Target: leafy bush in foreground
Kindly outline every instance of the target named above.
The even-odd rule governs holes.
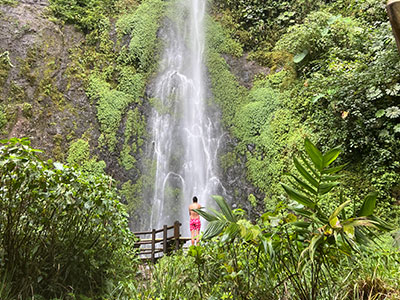
[[[3,143],[0,149],[0,234],[0,278],[6,278],[12,295],[24,298],[38,294],[47,297],[59,296],[71,292],[88,295],[99,292],[111,279],[116,282],[131,273],[135,264],[136,254],[132,251],[134,238],[127,225],[127,216],[121,204],[118,200],[110,178],[106,176],[90,177],[61,164],[40,160],[36,154],[39,150],[32,149],[26,139],[12,139]]]

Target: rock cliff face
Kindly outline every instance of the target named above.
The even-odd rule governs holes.
[[[47,0],[23,0],[10,5],[0,0],[0,138],[27,137],[31,140],[34,147],[44,150],[44,158],[52,158],[59,161],[66,162],[68,150],[72,142],[83,137],[90,142],[91,154],[106,162],[106,172],[123,184],[128,182],[131,189],[141,175],[138,169],[127,170],[121,166],[120,157],[124,136],[125,114],[117,134],[118,143],[116,151],[112,152],[98,144],[100,132],[96,106],[87,96],[85,92],[89,70],[82,69],[82,65],[77,65],[85,46],[85,36],[71,25],[64,25],[52,17],[49,11]],[[250,210],[247,194],[254,193],[259,200],[263,197],[246,182],[244,173],[245,165],[241,162],[228,169],[223,176],[224,185],[229,186],[235,191],[234,202]],[[258,73],[265,73],[269,71],[247,61],[245,57],[240,60],[226,55],[225,59],[231,68],[231,72],[237,76],[240,83],[251,88],[253,76]],[[141,108],[143,115],[148,115],[149,105],[144,103]],[[235,142],[231,139],[227,144],[227,151],[233,151]],[[135,193],[129,190],[126,195]]]
[[[49,20],[46,14],[47,1],[39,0],[27,0],[14,5],[0,5],[0,53],[6,53],[9,58],[8,67],[3,56],[2,66],[4,74],[0,91],[0,102],[7,121],[1,132],[1,137],[30,137],[34,146],[43,149],[57,160],[64,160],[68,144],[73,139],[90,130],[92,135],[98,135],[95,124],[95,111],[88,101],[81,81],[73,76],[71,68],[70,50],[84,42],[83,35],[78,32],[71,26],[62,26]]]

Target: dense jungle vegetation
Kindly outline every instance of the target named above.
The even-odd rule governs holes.
[[[239,206],[235,211],[221,197],[214,197],[221,212],[199,211],[209,224],[199,245],[160,260],[156,265],[145,271],[141,270],[128,222],[145,216],[146,206],[142,196],[150,186],[155,166],[141,157],[148,134],[146,125],[149,108],[157,106],[157,101],[146,97],[146,86],[154,75],[162,46],[156,35],[164,19],[173,15],[167,0],[49,0],[45,17],[59,26],[73,26],[85,38],[81,45],[68,49],[70,61],[65,71],[67,90],[73,80],[80,80],[89,104],[94,107],[96,121],[79,136],[77,124],[68,136],[54,135],[54,147],[48,154],[32,148],[28,140],[9,137],[10,129],[20,116],[28,120],[51,101],[59,110],[70,110],[78,116],[56,85],[52,73],[57,67],[56,60],[44,56],[41,49],[33,48],[17,63],[22,66],[18,76],[36,86],[34,103],[26,101],[26,92],[17,83],[7,81],[15,65],[11,62],[8,50],[0,47],[0,92],[8,91],[7,97],[0,100],[0,129],[2,137],[8,137],[0,146],[0,299],[311,299],[400,299],[400,233],[400,59],[385,10],[385,3],[379,0],[298,1],[248,0],[214,0],[208,2],[205,59],[214,100],[221,109],[223,125],[234,142],[219,159],[222,172],[226,173],[240,165],[253,192],[242,199],[234,199]],[[263,71],[246,83],[237,65],[244,57]],[[19,6],[19,1],[0,0],[1,7]],[[34,66],[41,59],[47,64],[44,70]]]

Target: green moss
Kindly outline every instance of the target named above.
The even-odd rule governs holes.
[[[243,53],[242,45],[237,42],[231,38],[228,31],[220,24],[216,22],[210,17],[207,18],[206,27],[207,45],[208,49],[220,54],[224,53],[225,54],[229,54],[238,57],[242,57]]]
[[[132,95],[135,100],[135,104],[141,104],[141,100],[140,98],[144,96],[144,92],[146,83],[146,79],[145,75],[136,72],[135,68],[131,66],[122,67],[119,75],[119,79],[118,90],[128,94]]]
[[[235,152],[231,151],[233,152],[229,152],[221,156],[219,160],[221,166],[225,173],[229,168],[230,168],[234,166],[236,163],[240,162]]]
[[[51,12],[58,18],[70,24],[74,24],[78,28],[87,33],[97,30],[100,30],[109,24],[107,22],[107,17],[114,9],[114,0],[68,0],[70,1],[62,0],[49,0],[50,3],[49,7]]]
[[[4,108],[1,104],[0,107],[0,130],[4,128],[7,123],[7,118],[6,114],[4,110]]]
[[[37,76],[39,72],[34,70],[35,69],[35,65],[38,60],[41,59],[40,54],[40,50],[36,47],[35,46],[28,49],[25,59],[20,59],[20,75],[25,78],[26,78],[28,82],[32,85],[34,85],[36,81]]]
[[[118,20],[116,25],[120,34],[125,35],[130,35],[131,39],[129,45],[128,59],[131,61],[136,62],[139,69],[147,71],[155,62],[156,58],[154,54],[157,47],[157,31],[160,25],[160,22],[165,6],[164,2],[160,0],[146,0],[141,3],[137,10],[130,14],[124,15]]]
[[[96,156],[91,157],[90,152],[90,147],[88,141],[81,139],[79,139],[71,143],[68,152],[67,163],[72,166],[77,166],[85,172],[95,175],[99,175],[104,173],[104,169],[106,165],[104,161],[98,161]]]
[[[146,174],[141,174],[134,184],[131,180],[130,180],[122,184],[122,187],[120,193],[124,202],[127,204],[127,210],[131,217],[136,218],[140,217],[144,220],[148,219],[151,209],[148,207],[144,207],[147,203],[143,201],[145,195],[151,195],[154,187],[154,181],[156,169],[156,164],[149,160],[145,160],[141,163],[143,163],[144,167],[147,171]]]
[[[8,101],[11,102],[24,102],[27,98],[27,96],[25,90],[19,85],[13,81],[12,81],[9,87],[8,97]]]
[[[110,84],[103,80],[98,75],[92,75],[90,78],[87,94],[92,100],[97,102],[97,115],[100,125],[100,129],[102,133],[102,137],[100,141],[108,145],[110,151],[114,152],[117,140],[116,134],[121,122],[124,112],[128,105],[135,102],[134,96],[111,88]]]
[[[7,51],[6,51],[0,54],[0,94],[7,80],[9,72],[12,66],[9,56],[9,52]]]
[[[240,86],[235,76],[230,72],[229,67],[226,62],[221,56],[221,55],[209,49],[207,53],[206,60],[207,65],[211,80],[211,86],[215,102],[219,105],[223,113],[222,118],[225,127],[230,128],[232,125],[236,110],[243,103],[246,92],[245,88]]]
[[[207,20],[206,37],[206,63],[211,81],[211,87],[215,102],[219,105],[222,111],[222,117],[224,126],[230,129],[233,124],[233,121],[237,108],[240,107],[245,99],[246,89],[240,86],[236,77],[231,73],[228,65],[222,55],[223,54],[229,54],[238,56],[242,55],[242,50],[239,44],[230,38],[227,32],[217,23],[210,18]]]
[[[127,171],[135,167],[136,161],[135,155],[137,156],[141,154],[141,148],[144,142],[143,138],[146,133],[146,122],[144,117],[136,107],[134,110],[128,110],[127,117],[124,134],[124,144],[121,153],[120,163]]]

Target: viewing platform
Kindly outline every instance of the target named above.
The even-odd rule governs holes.
[[[160,229],[152,229],[151,231],[133,232],[135,236],[140,239],[135,243],[135,247],[140,249],[139,255],[144,262],[150,262],[154,264],[156,260],[175,251],[181,249],[186,242],[192,239],[189,237],[181,237],[180,230],[182,224],[176,220],[172,226],[165,225]],[[169,232],[174,232],[169,236]]]

